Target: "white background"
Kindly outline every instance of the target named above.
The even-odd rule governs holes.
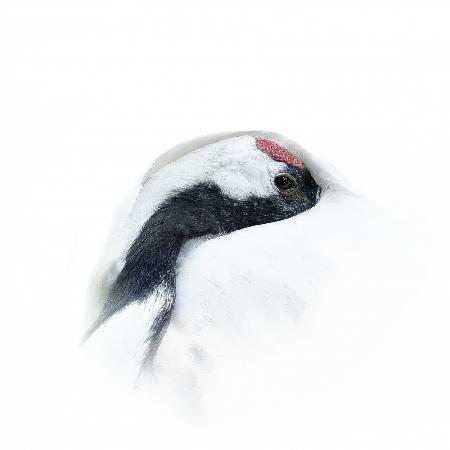
[[[352,426],[343,418],[346,432],[322,448],[372,448],[369,441],[377,435],[378,448],[449,448],[449,400],[450,313],[448,240],[450,57],[450,7],[444,2],[422,1],[365,3],[260,1],[167,1],[161,2],[80,0],[76,2],[46,1],[2,2],[0,12],[0,82],[1,208],[2,338],[4,405],[10,420],[5,448],[49,449],[57,414],[45,412],[46,394],[39,381],[57,375],[66,346],[75,345],[81,327],[86,284],[100,250],[114,207],[159,153],[185,139],[212,132],[251,129],[267,129],[285,134],[311,151],[327,158],[357,187],[383,205],[412,208],[425,227],[424,239],[431,249],[425,301],[410,318],[408,339],[413,337],[404,381],[414,380],[402,395],[409,399],[417,394],[419,414],[403,413],[400,429],[394,422],[367,423],[365,427]],[[390,409],[389,398],[372,417],[382,416]],[[327,423],[318,434],[327,435]]]

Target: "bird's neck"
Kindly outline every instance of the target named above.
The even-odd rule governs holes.
[[[169,322],[176,295],[176,262],[182,247],[190,239],[212,234],[218,234],[223,231],[232,231],[230,217],[221,217],[219,213],[227,208],[220,208],[221,201],[228,202],[217,187],[206,185],[195,187],[177,194],[163,202],[150,217],[140,230],[124,258],[124,264],[111,289],[100,316],[88,332],[88,336],[123,311],[129,310],[131,305],[135,306],[144,303],[150,303],[157,293],[157,312],[148,330],[146,339],[148,343],[148,360],[152,359],[155,354]],[[214,211],[208,211],[212,206]]]
[[[136,360],[130,362],[130,368],[142,371],[151,366],[162,338],[169,323],[176,295],[176,260],[186,238],[172,231],[171,222],[167,216],[161,217],[156,213],[145,224],[126,255],[125,263],[113,286],[100,315],[87,334],[96,342],[107,342],[109,347],[112,342],[116,342],[115,349],[126,348]],[[115,360],[127,359],[127,355],[122,354],[111,357]]]
[[[174,235],[164,230],[155,230],[149,222],[145,225],[126,256],[125,263],[114,285],[104,310],[104,315],[110,316],[132,303],[143,301],[159,288],[163,288],[169,292],[175,289],[175,271],[176,261],[184,240],[181,236]]]
[[[176,262],[180,251],[187,238],[176,230],[175,218],[170,216],[171,211],[167,208],[163,210],[158,209],[146,222],[133,242],[125,257],[124,265],[113,285],[102,311],[99,317],[92,327],[88,334],[89,335],[110,320],[119,313],[133,305],[151,302],[156,303],[152,306],[153,320],[149,327],[146,339],[151,343],[148,350],[150,357],[155,353],[160,340],[168,323],[175,298],[176,288]],[[157,303],[153,300],[157,298]]]

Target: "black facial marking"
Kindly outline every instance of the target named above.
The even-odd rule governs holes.
[[[133,302],[140,302],[149,297],[156,288],[163,286],[166,292],[167,300],[158,313],[149,331],[147,359],[152,360],[167,326],[175,300],[176,292],[175,281],[176,277],[175,268],[177,257],[184,243],[189,239],[209,235],[227,234],[248,227],[286,219],[309,209],[315,205],[320,193],[320,189],[307,169],[291,166],[282,174],[291,180],[288,187],[284,179],[282,184],[285,189],[278,188],[271,197],[250,197],[244,200],[236,200],[224,195],[216,185],[207,183],[197,185],[183,191],[177,192],[162,203],[144,225],[126,254],[124,266],[114,283],[109,296],[99,317],[89,331],[88,336],[113,315]],[[273,182],[277,187],[277,176]]]

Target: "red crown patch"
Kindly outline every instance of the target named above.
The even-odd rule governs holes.
[[[256,139],[256,144],[258,149],[262,151],[268,155],[273,159],[277,161],[284,162],[291,165],[301,168],[305,167],[302,161],[286,148],[272,141],[265,139]]]

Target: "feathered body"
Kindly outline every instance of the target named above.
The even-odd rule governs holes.
[[[261,132],[246,132],[228,136],[215,136],[177,147],[160,158],[146,175],[117,225],[93,283],[93,314],[86,344],[89,350],[110,363],[114,372],[137,375],[151,366],[153,374],[165,374],[170,378],[185,379],[202,370],[221,355],[237,335],[249,334],[261,318],[287,317],[288,322],[297,317],[303,305],[294,290],[280,281],[286,273],[285,263],[292,265],[309,261],[311,270],[301,272],[291,281],[301,287],[309,284],[317,268],[319,274],[324,271],[323,262],[313,261],[307,251],[298,252],[298,242],[292,242],[287,236],[283,244],[283,227],[298,227],[299,239],[303,240],[301,226],[316,209],[338,197],[350,195],[350,191],[340,179],[297,145],[278,135]],[[242,265],[242,253],[246,247],[234,244],[237,235],[261,238],[252,254],[245,252],[246,263]],[[210,267],[196,267],[215,246],[221,251],[216,251]],[[277,333],[275,329],[263,330],[257,325],[262,341]],[[276,183],[294,183],[289,189],[280,188]],[[268,264],[267,255],[260,260],[265,251],[271,253],[272,262]],[[273,243],[277,243],[279,253],[274,252]],[[311,210],[321,195],[323,199]],[[286,253],[286,245],[294,250]]]

